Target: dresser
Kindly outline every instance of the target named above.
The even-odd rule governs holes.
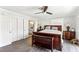
[[[63,31],[63,39],[72,40],[70,39],[75,39],[75,31]]]

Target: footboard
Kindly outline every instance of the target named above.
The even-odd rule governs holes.
[[[53,50],[53,44],[52,37],[43,36],[37,35],[33,35],[32,38],[32,46],[34,44],[38,46],[40,46],[46,48],[51,49],[52,52]]]

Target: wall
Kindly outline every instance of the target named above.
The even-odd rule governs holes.
[[[76,39],[78,39],[79,41],[79,16],[76,16],[76,20],[75,18],[76,24],[75,28],[76,30]]]
[[[42,26],[46,25],[62,25],[63,27],[63,22],[64,18],[53,18],[55,19],[45,20],[38,20],[39,27],[40,26],[44,27]]]
[[[64,24],[63,22],[64,25],[63,28],[64,26],[63,30],[67,30],[66,27],[66,26],[70,26],[70,30],[73,28],[75,28],[75,22],[76,24],[75,19],[75,17],[73,16],[69,16],[71,17],[64,17],[64,22],[63,20]]]
[[[1,41],[2,38],[1,29],[1,16],[0,16],[0,47],[2,43],[1,44],[2,39]],[[1,12],[0,10],[0,15],[1,15]]]

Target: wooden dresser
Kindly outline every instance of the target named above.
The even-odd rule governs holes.
[[[63,38],[68,40],[75,39],[75,31],[63,31]]]

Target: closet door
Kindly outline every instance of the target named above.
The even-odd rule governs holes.
[[[19,16],[17,20],[18,20],[17,24],[18,22],[18,40],[24,39],[23,38],[23,18]]]
[[[2,46],[3,46],[7,45],[11,43],[9,37],[10,37],[9,33],[10,35],[9,30],[9,17],[7,13],[5,11],[5,15],[4,13],[2,14],[1,27],[2,36],[2,40],[1,43],[2,41]]]
[[[28,36],[28,29],[29,31],[28,26],[28,19],[24,19],[24,38],[27,38]]]
[[[17,40],[18,39],[17,36],[17,29],[18,31],[17,25],[17,21],[16,17],[12,15],[12,17],[10,14],[10,20],[9,18],[10,26],[9,32],[10,34],[10,40],[13,42]]]

